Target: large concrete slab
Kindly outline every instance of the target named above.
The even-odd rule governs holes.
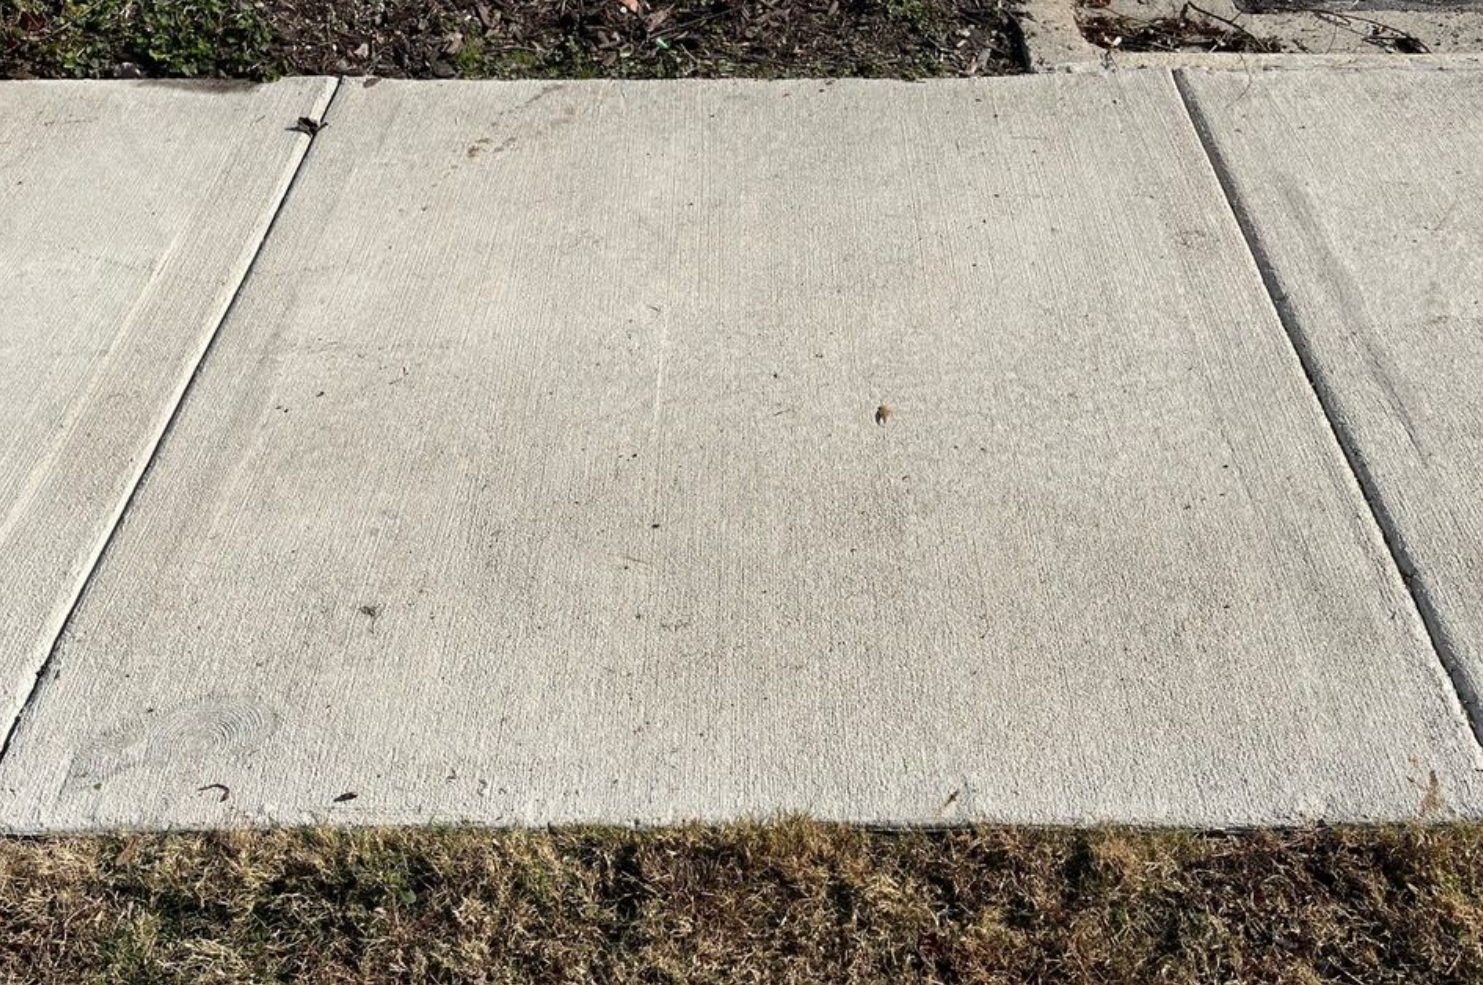
[[[167,84],[0,83],[0,600],[0,736],[8,731],[95,559],[256,249],[308,140],[285,127],[326,104],[333,80],[299,79],[258,87]]]
[[[1483,198],[1483,72],[1262,75],[1244,82],[1193,71],[1185,79],[1234,192],[1255,230],[1255,241],[1340,430],[1364,473],[1464,696],[1476,716],[1483,687]]]
[[[967,819],[1229,823],[1410,816],[1438,799],[1468,804],[1475,748],[1459,706],[1287,341],[1169,75],[1132,74],[976,83],[345,84],[281,220],[78,611],[0,773],[0,821],[16,829],[316,820],[533,822],[715,818],[789,810],[877,823]]]

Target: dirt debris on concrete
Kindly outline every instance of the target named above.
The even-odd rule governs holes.
[[[1020,70],[1023,61],[1017,29],[1004,0],[187,0],[97,0],[89,5],[63,0],[13,0],[0,6],[0,77],[273,77],[282,75],[339,74],[416,78],[940,77],[1006,74]]]
[[[1314,18],[1361,37],[1365,43],[1385,52],[1397,54],[1431,54],[1431,48],[1418,37],[1400,28],[1383,21],[1349,12],[1327,11],[1313,11]]]
[[[1177,16],[1142,19],[1117,14],[1108,9],[1108,0],[1089,0],[1078,7],[1077,21],[1086,38],[1100,48],[1130,52],[1277,53],[1291,49],[1277,39],[1256,34],[1234,21],[1187,2]]]

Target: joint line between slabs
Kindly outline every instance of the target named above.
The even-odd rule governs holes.
[[[1190,88],[1184,68],[1171,72],[1186,113],[1259,273],[1264,288],[1335,441],[1378,530],[1392,564],[1416,612],[1457,699],[1474,742],[1474,768],[1483,768],[1483,704],[1462,670],[1442,621],[1373,478],[1349,430],[1339,423],[1334,396],[1317,365],[1312,350],[1249,213],[1237,191],[1230,166],[1215,142],[1212,126]]]
[[[213,326],[163,426],[148,450],[141,468],[82,577],[25,698],[9,725],[0,748],[0,764],[4,761],[23,723],[33,708],[49,671],[53,665],[60,645],[97,573],[106,559],[115,537],[158,457],[223,328],[234,310],[300,178],[318,135],[318,131],[310,133],[287,184],[273,207],[273,211],[227,304]],[[317,106],[320,122],[327,118],[344,80],[337,75],[321,110]]]

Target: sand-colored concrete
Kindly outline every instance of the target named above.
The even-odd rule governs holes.
[[[1192,70],[1184,77],[1258,247],[1317,381],[1391,531],[1394,542],[1463,693],[1478,716],[1483,688],[1483,197],[1483,72],[1262,75],[1245,81]]]
[[[15,829],[307,821],[656,821],[798,810],[868,822],[1133,820],[1214,824],[1411,816],[1447,805],[1470,812],[1476,746],[1433,649],[1283,331],[1170,75],[1128,73],[959,83],[345,84],[277,227],[83,601],[0,770],[0,823]]]
[[[0,735],[8,730],[196,363],[240,282],[309,139],[285,128],[326,103],[334,80],[298,79],[260,87],[183,84],[0,83],[0,601]]]
[[[1392,4],[1406,9],[1368,10],[1347,1],[1323,5],[1325,9],[1249,11],[1239,0],[1204,0],[1192,7],[1183,0],[1111,0],[1089,5],[1076,0],[1026,0],[1015,9],[1022,27],[1030,67],[1034,72],[1124,70],[1142,68],[1202,67],[1248,73],[1276,70],[1405,68],[1442,71],[1465,67],[1483,68],[1483,8],[1474,3]],[[1079,17],[1110,17],[1124,22],[1130,32],[1153,21],[1188,19],[1199,24],[1245,32],[1278,47],[1280,55],[1224,50],[1203,50],[1195,44],[1182,51],[1131,51],[1120,45],[1105,47],[1088,40],[1079,23]]]

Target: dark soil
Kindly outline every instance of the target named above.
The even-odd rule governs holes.
[[[0,0],[0,77],[217,77],[264,78],[294,74],[342,74],[416,78],[936,77],[1005,74],[1021,69],[1019,32],[1001,0],[90,0]]]
[[[1225,20],[1201,10],[1193,4],[1187,5],[1178,17],[1139,19],[1115,15],[1104,10],[1106,3],[1093,1],[1079,8],[1078,22],[1084,36],[1095,45],[1111,50],[1135,52],[1272,53],[1282,52],[1285,48],[1279,40],[1256,35],[1234,22]]]

